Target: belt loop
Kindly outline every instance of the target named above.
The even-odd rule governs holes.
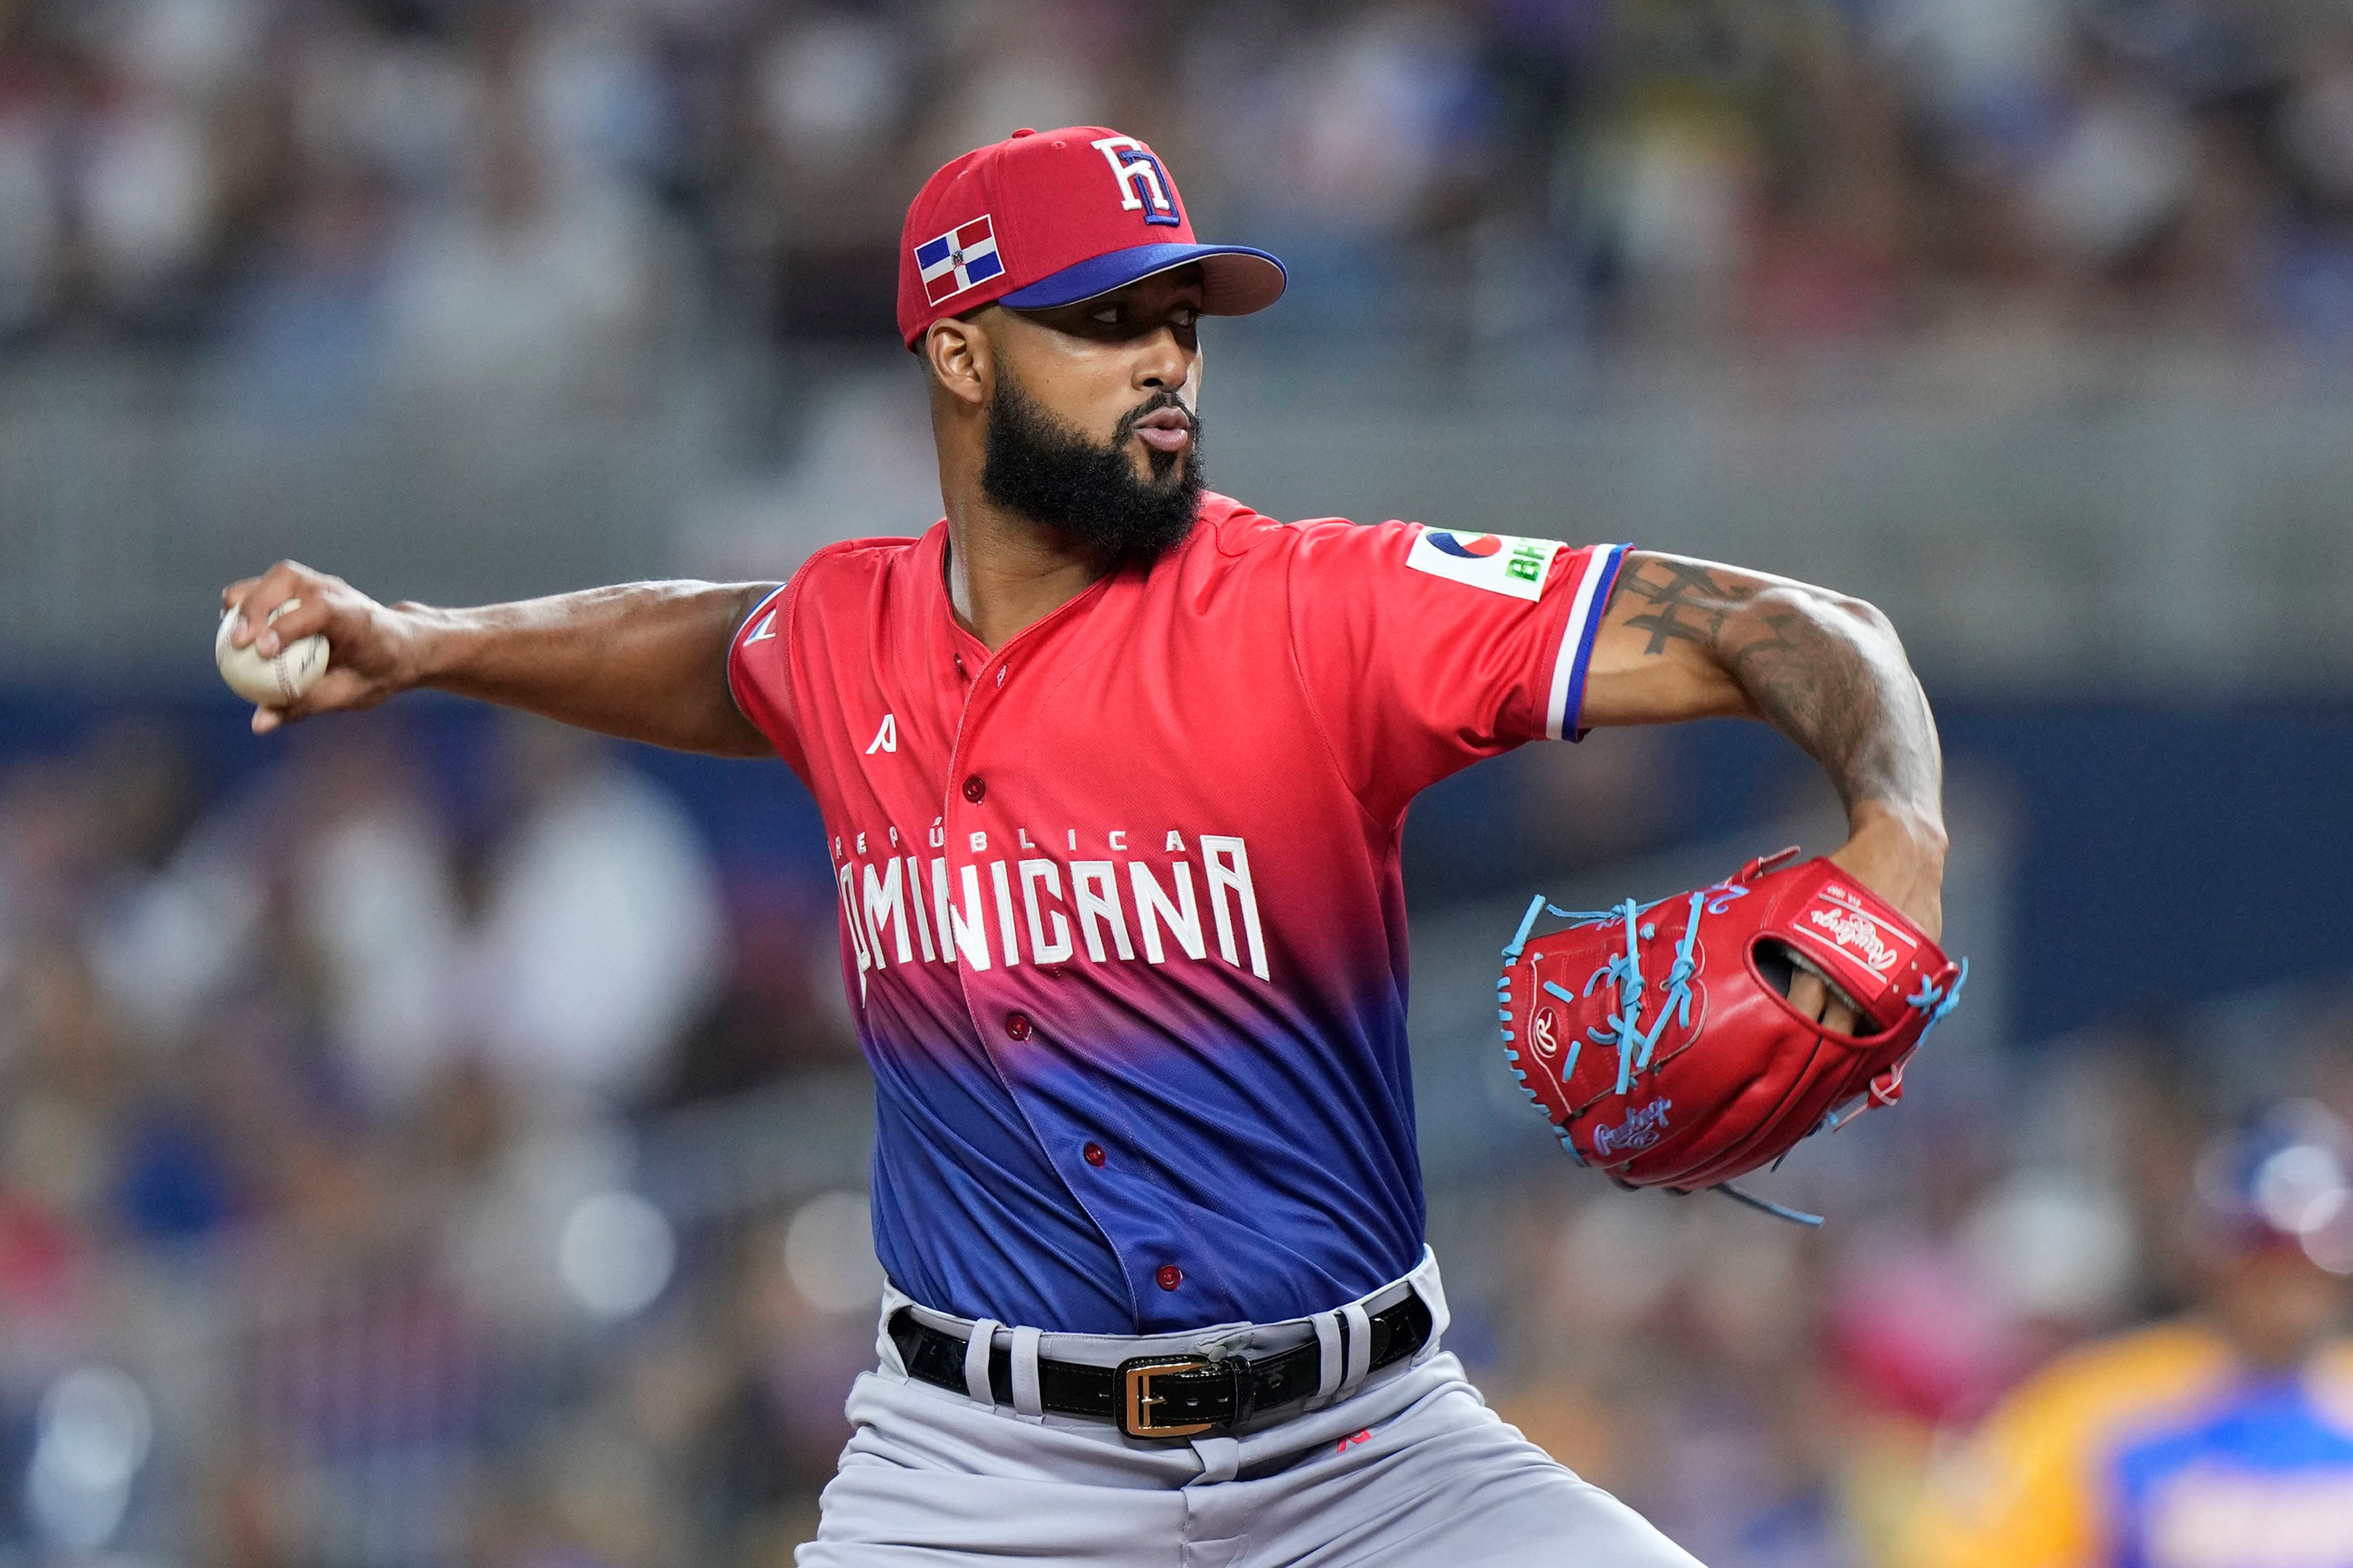
[[[1028,1417],[1039,1417],[1043,1415],[1039,1382],[1039,1353],[1042,1331],[1036,1327],[1016,1326],[1011,1331],[1010,1373],[1013,1406],[1018,1415]]]
[[[966,1394],[976,1403],[994,1407],[995,1402],[989,1377],[989,1361],[993,1347],[994,1333],[1000,1325],[996,1320],[983,1319],[975,1323],[966,1344],[964,1363]]]
[[[1337,1390],[1343,1379],[1345,1368],[1344,1345],[1337,1314],[1330,1310],[1311,1315],[1320,1352],[1319,1383],[1315,1396],[1319,1400],[1328,1397]]]
[[[1424,1263],[1411,1278],[1410,1288],[1422,1300],[1431,1314],[1432,1323],[1427,1341],[1412,1359],[1417,1365],[1439,1352],[1443,1336],[1451,1325],[1451,1314],[1434,1255],[1426,1248]]]
[[[1370,1317],[1361,1302],[1351,1302],[1337,1310],[1347,1324],[1346,1368],[1338,1393],[1343,1397],[1353,1392],[1368,1376],[1371,1351]]]

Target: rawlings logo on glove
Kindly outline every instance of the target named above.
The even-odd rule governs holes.
[[[1713,1188],[1786,1217],[1820,1222],[1731,1189],[1731,1180],[1780,1159],[1799,1140],[1901,1097],[1903,1069],[1930,1029],[1955,1006],[1967,972],[1912,922],[1824,858],[1789,865],[1795,848],[1750,862],[1727,880],[1645,907],[1630,900],[1610,911],[1569,912],[1535,899],[1504,954],[1498,1004],[1508,1062],[1572,1155],[1628,1187]],[[1788,976],[1802,970],[1820,973],[1859,1013],[1861,1034],[1838,1034],[1801,1013],[1787,998]],[[1571,924],[1539,937],[1529,934],[1546,910]]]

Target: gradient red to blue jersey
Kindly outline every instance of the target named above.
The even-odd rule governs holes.
[[[1419,524],[1279,523],[1214,496],[1191,538],[1154,563],[1123,568],[992,653],[955,621],[944,588],[945,523],[918,538],[849,542],[820,552],[738,631],[728,669],[737,701],[814,793],[826,821],[839,895],[843,976],[878,1090],[873,1190],[877,1250],[894,1281],[914,1299],[955,1313],[1060,1331],[1155,1332],[1326,1310],[1409,1270],[1419,1258],[1424,1218],[1405,1033],[1408,948],[1398,851],[1407,803],[1437,778],[1535,737],[1576,733],[1585,662],[1623,546],[1519,553],[1525,589],[1482,585],[1409,564]],[[1473,533],[1448,559],[1475,565],[1499,553]]]

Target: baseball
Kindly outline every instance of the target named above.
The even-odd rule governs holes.
[[[239,648],[230,642],[237,612],[234,608],[223,615],[216,637],[216,660],[225,682],[241,697],[259,705],[283,709],[303,696],[328,668],[330,648],[324,636],[311,635],[282,647],[275,658],[264,658],[253,643]],[[268,618],[273,622],[301,603],[297,598],[279,606]]]

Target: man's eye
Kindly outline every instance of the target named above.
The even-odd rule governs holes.
[[[1116,306],[1106,306],[1091,313],[1091,319],[1106,325],[1116,324],[1119,319],[1119,311]]]
[[[1190,308],[1185,308],[1176,311],[1172,319],[1179,328],[1191,328],[1197,324],[1200,312],[1197,310]]]

